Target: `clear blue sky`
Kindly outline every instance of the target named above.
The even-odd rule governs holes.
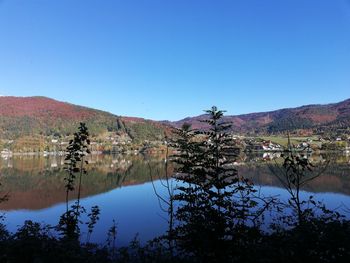
[[[350,97],[350,0],[340,0],[159,0],[0,0],[0,95],[28,96],[39,95],[108,111],[120,115],[137,116],[159,120],[164,119],[175,120],[198,114],[214,105],[227,110],[230,115],[298,106],[305,104],[337,102]]]

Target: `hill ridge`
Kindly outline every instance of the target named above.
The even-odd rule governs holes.
[[[233,126],[232,130],[236,132],[249,133],[275,133],[300,129],[326,129],[327,127],[334,128],[344,128],[350,124],[350,99],[346,99],[337,103],[319,104],[312,104],[289,108],[285,108],[263,112],[256,112],[237,115],[228,115],[224,116],[223,121],[227,122],[231,122]],[[176,127],[181,127],[185,122],[191,124],[194,129],[206,129],[206,124],[199,121],[206,117],[206,114],[202,114],[194,117],[187,117],[181,120],[172,122],[166,122]]]
[[[55,135],[62,135],[74,133],[80,122],[86,122],[91,134],[99,134],[107,132],[127,133],[132,139],[141,140],[147,137],[154,138],[161,137],[166,128],[163,124],[150,120],[139,118],[120,116],[104,111],[57,100],[42,96],[21,97],[11,96],[0,96],[0,138],[15,138],[27,135],[44,135],[48,136]]]
[[[186,122],[192,124],[193,128],[200,129],[206,129],[206,124],[199,121],[205,118],[206,114],[186,118],[176,121],[155,121],[137,117],[123,116],[119,116],[109,112],[78,105],[68,102],[64,102],[43,96],[20,97],[12,96],[0,96],[0,138],[11,138],[25,135],[42,134],[47,135],[73,133],[80,122],[86,122],[91,132],[96,134],[110,131],[128,134],[131,138],[139,140],[146,140],[160,138],[169,130],[169,126],[179,127]],[[256,134],[267,133],[277,133],[298,130],[309,130],[344,129],[350,126],[350,99],[346,99],[340,102],[324,104],[312,104],[291,108],[286,108],[263,112],[256,112],[237,115],[225,115],[224,121],[233,123],[232,131],[240,133]]]

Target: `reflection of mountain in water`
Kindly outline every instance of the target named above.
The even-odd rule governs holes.
[[[313,156],[314,162],[319,164],[314,166],[313,172],[308,176],[317,175],[320,171],[325,170],[320,175],[305,185],[302,189],[309,192],[328,192],[341,193],[346,195],[350,195],[350,164],[348,159],[341,156],[337,158],[332,158],[332,161],[328,164],[317,162],[323,159],[319,156]],[[252,179],[255,185],[268,186],[273,186],[282,187],[281,183],[273,173],[279,170],[274,166],[280,166],[281,164],[277,162],[259,163],[249,163],[246,165],[239,166],[238,170],[239,174]]]
[[[64,165],[64,158],[59,156],[50,158],[34,157],[25,157],[21,157],[8,160],[2,160],[0,168],[1,180],[1,196],[6,193],[9,193],[9,201],[0,204],[0,209],[6,210],[19,209],[42,209],[53,205],[65,201],[64,177],[67,175],[63,169]],[[88,168],[88,174],[83,177],[82,186],[82,197],[85,197],[105,192],[123,186],[143,183],[150,180],[148,161],[152,170],[161,176],[164,172],[164,162],[160,159],[151,159],[146,161],[142,156],[124,157],[114,157],[110,155],[98,155],[90,157]],[[77,194],[71,194],[72,198]]]
[[[64,165],[64,157],[57,156],[48,158],[33,156],[22,156],[5,160],[0,158],[1,197],[4,193],[9,193],[10,197],[9,201],[0,204],[0,209],[6,210],[19,209],[42,209],[53,205],[65,201],[64,177],[67,175],[63,169]],[[150,181],[150,166],[154,178],[163,177],[165,173],[164,157],[124,156],[100,155],[89,156],[88,175],[83,178],[82,192],[82,196],[86,197],[106,192],[113,189],[123,186],[141,184]],[[331,162],[327,170],[322,175],[306,185],[304,190],[312,192],[335,192],[350,195],[350,166],[348,157],[340,157]],[[281,186],[280,181],[272,174],[267,161],[260,162],[264,156],[243,156],[241,160],[246,161],[245,165],[238,166],[238,170],[240,174],[252,179],[256,185]],[[325,158],[321,156],[312,156],[314,161],[319,161]],[[173,168],[170,165],[168,173],[172,173]],[[70,195],[73,197],[77,195]]]

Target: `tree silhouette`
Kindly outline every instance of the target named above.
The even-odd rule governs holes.
[[[215,106],[206,111],[208,119],[204,120],[210,127],[206,130],[192,130],[190,126],[186,124],[176,132],[177,138],[173,145],[178,148],[178,153],[174,155],[174,160],[178,165],[175,176],[181,183],[174,198],[180,202],[176,214],[179,224],[176,229],[177,238],[180,249],[189,254],[193,254],[202,261],[213,260],[218,261],[220,257],[226,255],[221,253],[229,248],[230,241],[233,237],[233,231],[238,218],[243,217],[245,208],[241,203],[235,201],[235,194],[244,191],[248,194],[254,190],[246,181],[239,177],[233,164],[236,159],[238,151],[234,141],[228,131],[231,125],[222,121],[224,111],[218,110]]]

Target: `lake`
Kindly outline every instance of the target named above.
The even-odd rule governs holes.
[[[127,245],[137,234],[140,241],[144,242],[165,232],[167,226],[166,215],[160,208],[158,199],[154,192],[155,188],[160,195],[166,197],[167,192],[159,179],[164,178],[166,173],[170,175],[173,171],[173,166],[169,161],[167,167],[165,156],[129,155],[89,155],[88,174],[83,178],[81,203],[88,211],[93,205],[98,205],[102,211],[91,240],[102,244],[106,241],[108,230],[115,220],[118,229],[117,238],[117,246]],[[27,219],[47,224],[56,225],[61,214],[65,212],[65,197],[64,178],[67,174],[64,170],[64,156],[15,156],[7,159],[0,159],[0,168],[1,196],[8,193],[9,199],[0,204],[0,209],[5,215],[4,222],[9,230],[14,231]],[[305,199],[310,195],[323,202],[330,208],[335,209],[347,215],[350,204],[350,157],[345,155],[332,156],[332,160],[321,175],[304,186],[302,195]],[[271,171],[271,166],[275,162],[270,160],[274,156],[263,154],[251,156],[241,156],[237,165],[238,172],[253,180],[255,184],[264,195],[278,195],[282,199],[287,199],[288,195],[281,185],[277,178]],[[317,155],[310,157],[316,162],[324,162],[328,157]],[[86,232],[86,227],[82,227],[82,242]],[[70,202],[73,203],[77,193],[72,193]],[[152,185],[150,173],[154,181]]]

